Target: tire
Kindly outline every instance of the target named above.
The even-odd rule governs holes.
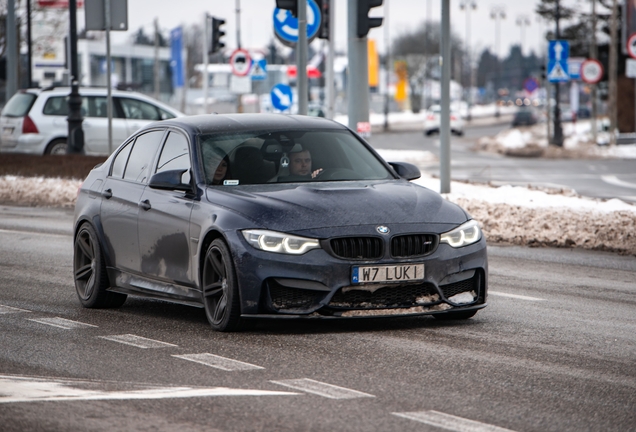
[[[98,237],[94,228],[90,224],[86,223],[80,227],[75,237],[73,265],[76,291],[80,302],[84,308],[111,308],[120,307],[126,300],[128,295],[106,291],[110,286],[106,271],[106,267]]]
[[[241,326],[240,311],[240,300],[233,262],[228,246],[222,239],[217,239],[212,242],[207,251],[205,257],[202,276],[202,295],[206,316],[211,326],[217,331],[226,332],[239,330]]]
[[[434,318],[440,320],[444,321],[457,320],[464,320],[472,318],[479,310],[472,310],[470,311],[448,312],[449,313],[437,314],[433,315]]]
[[[67,152],[67,141],[64,139],[57,139],[50,142],[47,146],[45,150],[44,154],[49,155],[65,155]]]

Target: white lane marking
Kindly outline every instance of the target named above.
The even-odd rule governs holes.
[[[605,175],[600,178],[605,182],[614,185],[623,187],[628,188],[636,189],[636,184],[624,181],[619,179],[614,175]]]
[[[202,353],[200,354],[172,355],[174,357],[179,358],[226,371],[238,371],[260,369],[264,369],[263,367],[239,361],[207,353]]]
[[[367,397],[374,397],[376,396],[358,391],[321,382],[306,378],[301,379],[279,380],[272,380],[270,382],[298,390],[332,399],[349,399]]]
[[[511,430],[492,425],[471,420],[451,415],[436,411],[430,410],[431,411],[411,412],[395,412],[391,414],[423,423],[447,430],[458,432],[513,432]]]
[[[3,305],[0,305],[0,314],[17,313],[31,312],[32,311],[17,308]]]
[[[97,337],[116,342],[133,346],[140,348],[156,348],[173,347],[177,347],[178,345],[171,344],[134,335],[130,334],[123,334],[125,335],[102,336]]]
[[[488,294],[491,295],[505,297],[513,298],[522,300],[533,301],[545,301],[546,299],[527,296],[511,294],[500,292],[489,290],[488,289]]]
[[[111,400],[152,399],[221,396],[277,396],[298,395],[298,393],[247,389],[236,389],[221,387],[200,388],[194,387],[164,387],[147,385],[121,384],[121,386],[133,387],[135,390],[117,390],[111,391],[97,388],[108,386],[112,388],[113,383],[94,381],[38,378],[34,377],[0,375],[0,403],[32,402],[43,401]]]
[[[53,318],[42,318],[28,319],[31,321],[37,322],[43,324],[60,328],[70,330],[68,329],[73,329],[87,327],[97,327],[97,326],[70,320],[58,317]]]
[[[72,236],[71,232],[67,234],[56,233],[52,233],[33,231],[9,230],[11,229],[0,229],[0,233],[19,234],[34,235],[43,236],[66,237]]]

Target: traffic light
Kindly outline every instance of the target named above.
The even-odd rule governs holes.
[[[369,17],[368,15],[371,9],[382,5],[383,0],[357,0],[357,36],[361,38],[366,37],[370,29],[381,26],[382,24],[383,18]]]
[[[292,14],[292,16],[297,17],[298,17],[298,0],[276,0],[276,7],[279,9],[290,10]]]
[[[214,53],[220,50],[225,47],[225,43],[220,39],[226,34],[220,27],[225,24],[225,20],[212,17],[212,41],[210,53]]]
[[[318,31],[317,37],[323,39],[329,39],[329,17],[332,0],[315,0],[320,10],[321,14],[321,22],[320,27]]]

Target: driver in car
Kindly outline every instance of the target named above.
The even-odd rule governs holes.
[[[322,168],[312,171],[312,162],[311,153],[306,149],[302,149],[304,150],[294,153],[290,153],[290,163],[289,168],[291,176],[295,176],[309,178],[316,178],[323,170]]]

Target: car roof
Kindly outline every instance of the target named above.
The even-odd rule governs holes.
[[[310,116],[267,113],[249,113],[245,114],[215,114],[188,116],[154,122],[145,128],[162,127],[175,127],[183,129],[193,134],[222,132],[229,131],[246,131],[276,129],[337,129],[348,130],[345,126],[337,122],[325,118]]]

